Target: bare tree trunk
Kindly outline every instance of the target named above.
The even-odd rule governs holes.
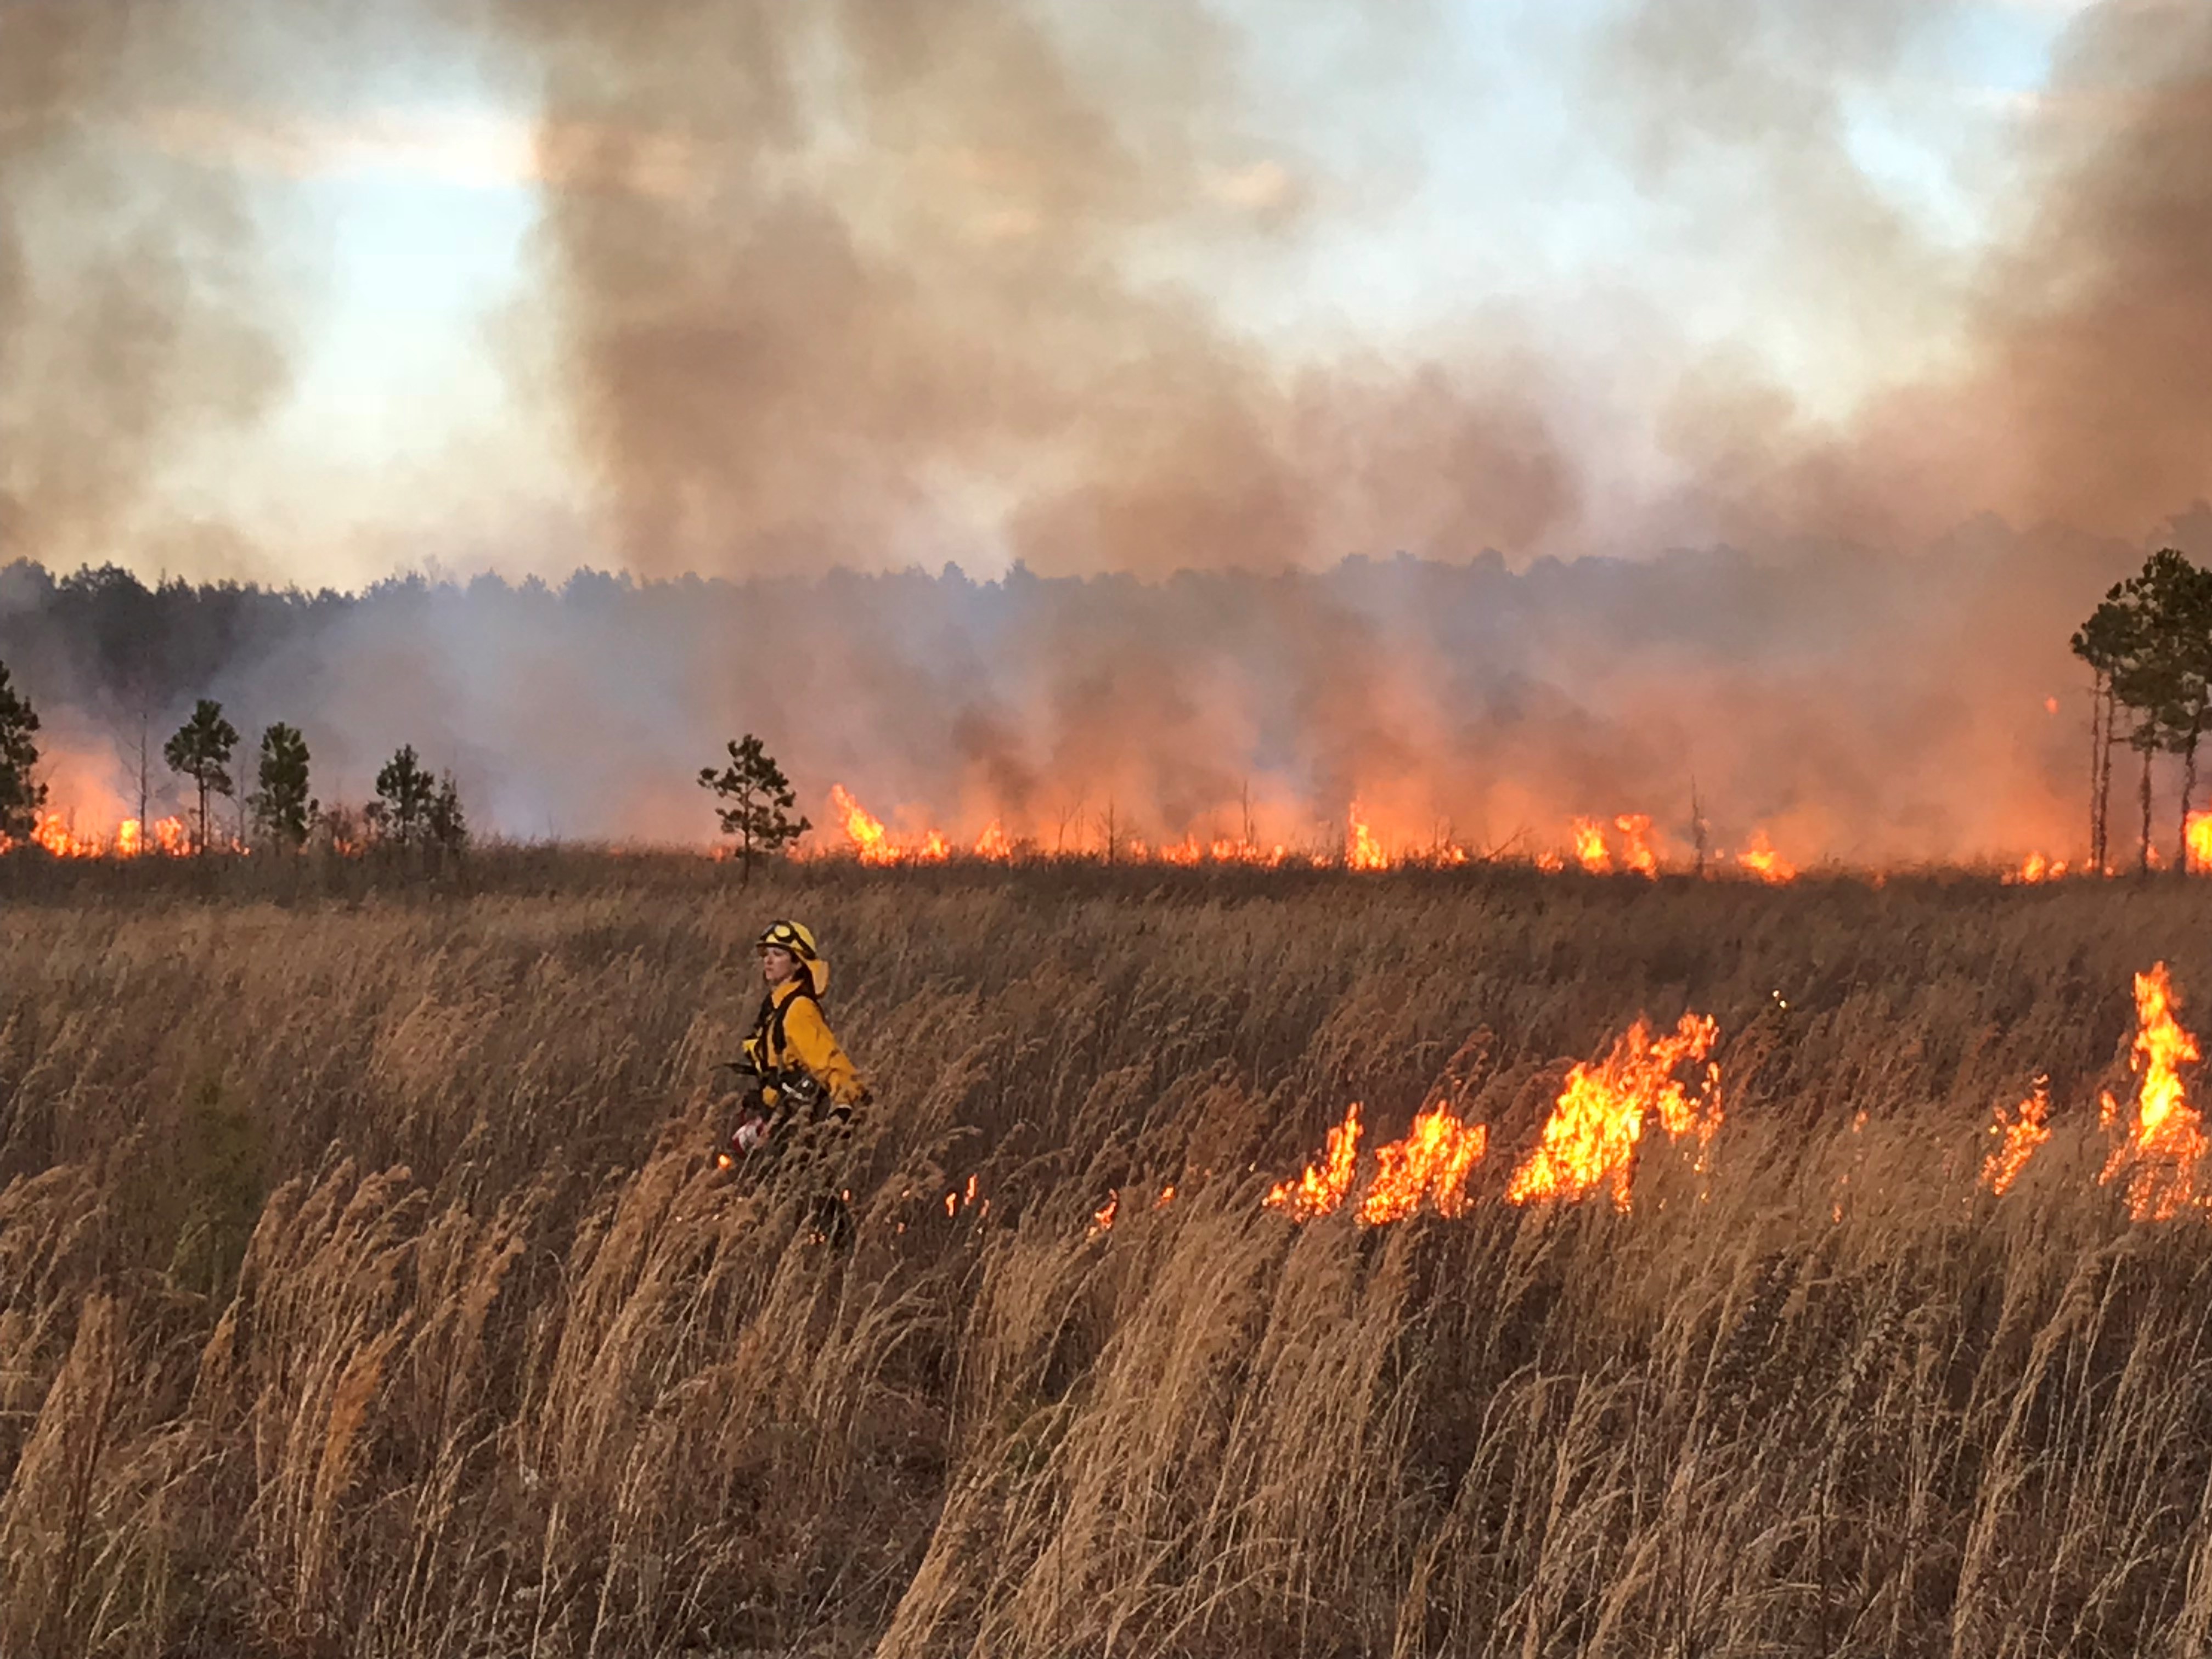
[[[141,849],[145,846],[149,798],[149,710],[142,701],[140,711],[141,715],[137,744],[137,806]]]
[[[1691,780],[1691,821],[1694,853],[1694,872],[1701,879],[1705,872],[1708,854],[1708,829],[1694,776]]]
[[[2105,685],[2102,752],[2097,781],[2097,835],[2096,865],[2100,876],[2111,866],[2112,854],[2110,840],[2110,802],[2113,747],[2116,733],[2117,699],[2108,678]]]
[[[2197,721],[2191,727],[2183,753],[2184,766],[2178,817],[2176,871],[2185,875],[2190,868],[2188,829],[2197,773],[2197,752],[2201,736],[2203,715],[2201,710]]]
[[[2093,686],[2091,739],[2092,743],[2089,793],[2090,855],[2092,863],[2100,872],[2106,862],[2106,776],[2104,748],[2108,740],[2106,715],[2106,684],[2104,673],[2098,672]]]
[[[2147,876],[2150,869],[2153,807],[2152,772],[2153,749],[2146,744],[2142,751],[2142,760],[2140,788],[2141,821],[2141,839],[2139,856],[2139,874]]]

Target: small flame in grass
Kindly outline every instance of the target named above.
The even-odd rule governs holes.
[[[2130,1212],[2136,1220],[2164,1220],[2205,1201],[2197,1192],[2197,1167],[2209,1145],[2198,1112],[2189,1104],[2179,1070],[2202,1059],[2196,1039],[2179,1024],[2168,969],[2163,962],[2134,978],[2137,1025],[2130,1067],[2141,1077],[2134,1121],[2100,1174],[2106,1185],[2124,1174]],[[2102,1097],[2102,1121],[2109,1129],[2119,1121],[2118,1104],[2108,1092]]]
[[[1673,1034],[1654,1036],[1646,1023],[1638,1019],[1600,1065],[1575,1065],[1545,1127],[1540,1142],[1508,1182],[1507,1200],[1517,1204],[1582,1198],[1603,1188],[1619,1210],[1630,1207],[1630,1177],[1636,1147],[1648,1120],[1655,1115],[1671,1139],[1695,1135],[1702,1169],[1704,1150],[1722,1121],[1718,1066],[1709,1060],[1717,1036],[1717,1022],[1707,1017],[1685,1013]],[[1679,1068],[1698,1061],[1705,1064],[1701,1085],[1694,1097],[1675,1073]]]
[[[1796,868],[1782,857],[1772,847],[1765,830],[1754,831],[1750,846],[1738,855],[1738,865],[1770,884],[1778,884],[1794,880],[1798,873]]]
[[[2038,1077],[2031,1093],[2012,1114],[2001,1106],[1995,1109],[1990,1135],[2001,1138],[1999,1146],[1985,1158],[1981,1176],[1984,1186],[2000,1196],[2011,1188],[2034,1154],[2051,1137],[2047,1123],[2050,1103],[2047,1077]]]
[[[1417,1116],[1407,1138],[1376,1149],[1376,1172],[1358,1206],[1358,1219],[1365,1225],[1382,1225],[1403,1220],[1415,1214],[1425,1197],[1431,1200],[1438,1214],[1449,1218],[1460,1216],[1467,1206],[1466,1181],[1486,1148],[1487,1129],[1484,1124],[1466,1124],[1442,1104]]]
[[[1419,1115],[1406,1138],[1376,1148],[1373,1173],[1353,1209],[1361,1225],[1384,1225],[1410,1218],[1426,1200],[1443,1217],[1455,1218],[1466,1212],[1466,1180],[1486,1149],[1487,1126],[1463,1122],[1447,1107],[1441,1104]],[[1343,1121],[1328,1131],[1322,1159],[1309,1166],[1297,1181],[1277,1184],[1262,1202],[1299,1224],[1337,1212],[1357,1187],[1361,1107],[1356,1103],[1348,1108]],[[1170,1201],[1173,1188],[1163,1194],[1161,1203]]]
[[[1382,844],[1363,817],[1360,806],[1355,801],[1349,810],[1346,843],[1346,864],[1349,868],[1359,871],[1380,871],[1389,868],[1389,859]]]
[[[1093,1212],[1090,1234],[1093,1237],[1113,1230],[1119,1213],[1119,1189],[1110,1191],[1106,1203]],[[1152,1208],[1156,1211],[1165,1208],[1172,1204],[1177,1196],[1177,1187],[1171,1183],[1163,1187]]]
[[[1344,1202],[1353,1185],[1360,1134],[1359,1106],[1356,1102],[1349,1107],[1342,1122],[1328,1132],[1325,1153],[1319,1163],[1309,1165],[1297,1180],[1276,1185],[1262,1201],[1266,1208],[1284,1212],[1292,1222],[1303,1223],[1334,1213]]]

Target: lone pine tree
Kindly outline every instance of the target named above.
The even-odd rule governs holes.
[[[722,833],[737,837],[744,879],[748,879],[756,857],[777,855],[812,827],[805,817],[791,817],[796,795],[785,775],[757,737],[749,733],[726,745],[730,763],[718,773],[713,766],[701,769],[698,782],[729,805],[715,808]]]

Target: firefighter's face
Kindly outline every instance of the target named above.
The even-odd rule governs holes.
[[[771,987],[779,985],[792,977],[797,968],[797,959],[792,952],[780,946],[769,945],[761,951],[762,969],[764,980]]]

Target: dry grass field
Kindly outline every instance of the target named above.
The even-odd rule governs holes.
[[[2128,1093],[2131,974],[2164,958],[2212,1027],[2212,883],[2011,888],[1966,878],[1760,886],[1467,872],[1379,876],[803,869],[738,890],[726,866],[494,853],[452,888],[380,890],[370,878],[226,891],[231,874],[97,869],[17,877],[0,915],[0,1654],[48,1656],[882,1656],[2200,1655],[2212,1644],[2212,1226],[2132,1222],[2100,1170],[2099,1088]],[[797,1191],[749,1191],[715,1173],[712,1063],[733,1053],[757,998],[750,939],[781,913],[811,921],[836,964],[830,1012],[878,1096],[840,1173],[859,1224],[848,1249],[813,1239]],[[1504,1201],[1573,1060],[1600,1057],[1639,1013],[1669,1024],[1687,1009],[1717,1017],[1727,1117],[1704,1163],[1650,1139],[1629,1207]],[[1401,1134],[1438,1082],[1492,1137],[1465,1215],[1363,1228],[1348,1212],[1298,1227],[1261,1204],[1356,1099],[1377,1139]],[[2054,1136],[2002,1198],[1978,1185],[1990,1115],[2049,1074]]]

